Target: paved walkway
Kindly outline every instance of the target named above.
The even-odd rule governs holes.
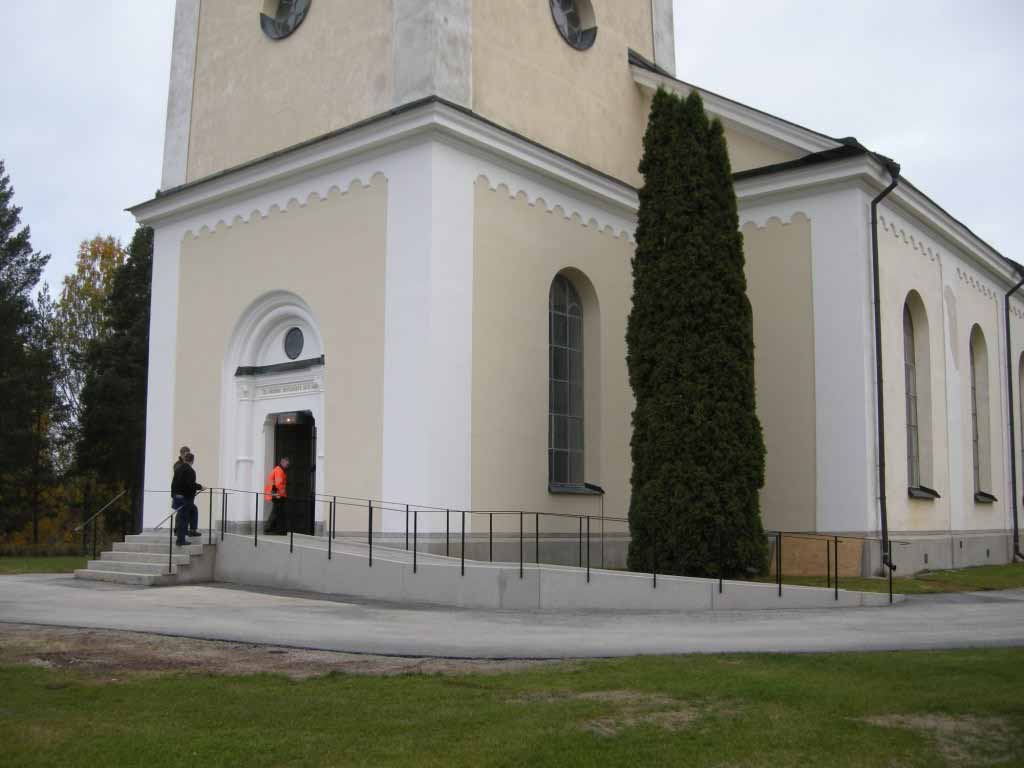
[[[915,597],[895,607],[786,611],[615,614],[502,612],[382,605],[304,595],[286,595],[218,585],[146,589],[78,581],[69,576],[0,576],[0,622],[127,630],[188,637],[384,655],[472,658],[567,658],[689,653],[858,651],[1024,645],[1024,591]]]

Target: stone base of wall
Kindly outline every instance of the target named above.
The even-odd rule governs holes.
[[[893,561],[897,567],[896,575],[905,576],[927,570],[938,570],[987,565],[1002,565],[1012,561],[1012,534],[1008,532],[961,532],[928,534],[893,532]],[[865,551],[865,560],[869,574],[881,573],[881,558],[880,547],[877,542]],[[896,542],[908,542],[903,545]]]
[[[1008,532],[962,532],[926,534],[914,532],[892,532],[893,557],[897,576],[909,576],[922,571],[1004,564],[1012,562],[1012,535]],[[782,536],[782,567],[784,576],[825,576],[827,572],[836,573],[834,538],[830,536],[809,533]],[[883,576],[880,539],[840,538],[839,543],[839,577]],[[770,573],[776,575],[776,539],[772,536],[769,541],[771,558]]]

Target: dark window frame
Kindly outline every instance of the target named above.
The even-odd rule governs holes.
[[[591,48],[596,41],[598,29],[596,23],[586,28],[586,17],[594,18],[593,10],[590,6],[590,0],[549,0],[550,9],[555,26],[563,40],[570,46],[579,51],[585,51]],[[579,7],[586,2],[586,8]]]
[[[549,292],[549,347],[548,467],[549,489],[565,490],[583,487],[585,470],[584,378],[583,307],[578,289],[567,276],[559,274],[552,282]]]
[[[909,302],[904,303],[903,323],[904,343],[905,395],[907,444],[908,486],[912,488],[922,488],[920,444],[920,429],[918,407],[918,389],[915,329]]]

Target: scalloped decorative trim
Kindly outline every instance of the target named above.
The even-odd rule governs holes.
[[[941,267],[945,255],[943,251],[928,238],[914,232],[910,226],[892,216],[880,213],[879,218],[882,230],[892,235],[895,239],[900,240],[929,259],[932,263],[938,263]],[[973,289],[986,298],[995,301],[1000,298],[999,292],[993,288],[991,283],[972,271],[961,265],[965,261],[954,256],[953,259],[962,263],[955,265],[955,270],[958,281],[962,284]]]
[[[352,177],[347,184],[331,183],[316,187],[304,194],[297,194],[287,191],[275,200],[271,199],[261,200],[248,212],[241,211],[254,203],[241,204],[237,209],[216,217],[213,223],[204,223],[197,228],[191,227],[187,229],[184,236],[196,239],[201,236],[212,235],[223,229],[229,229],[238,224],[247,224],[255,218],[265,219],[275,213],[286,213],[293,207],[304,208],[314,202],[325,202],[334,197],[342,197],[359,190],[368,189],[380,180],[386,184],[388,180],[384,173],[378,172],[371,175],[368,182],[359,177]]]
[[[932,262],[942,263],[942,254],[930,240],[918,237],[913,233],[908,233],[903,222],[898,223],[880,211],[879,218],[882,230],[888,232],[896,239],[901,240],[915,250],[926,256]]]
[[[623,228],[617,228],[608,221],[601,221],[591,212],[584,212],[575,207],[565,205],[561,202],[549,202],[541,189],[527,189],[524,184],[509,183],[505,181],[493,182],[487,173],[480,173],[477,177],[478,182],[483,181],[491,192],[502,192],[514,200],[521,199],[532,207],[540,207],[548,213],[559,215],[566,220],[575,222],[585,228],[590,228],[619,239],[634,243],[633,232]],[[548,196],[555,200],[558,196],[548,192]]]
[[[790,226],[798,217],[806,222],[810,223],[810,219],[809,215],[799,210],[792,212],[788,217],[781,217],[777,215],[770,215],[762,220],[755,220],[751,219],[743,222],[740,228],[742,230],[751,227],[759,231],[767,230],[771,225],[786,226]]]
[[[780,216],[777,212],[771,212],[761,211],[759,215],[752,215],[748,212],[740,211],[740,229],[750,226],[753,226],[760,230],[767,228],[771,223],[777,223],[784,226],[791,224],[794,218],[798,216],[802,217],[809,222],[811,219],[810,215],[803,210],[797,209]]]

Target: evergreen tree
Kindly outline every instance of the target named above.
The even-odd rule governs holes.
[[[765,569],[767,553],[760,516],[758,493],[764,481],[764,441],[755,409],[752,312],[746,292],[743,245],[724,134],[719,121],[709,122],[696,92],[685,100],[661,90],[654,96],[640,170],[643,175],[633,268],[635,293],[627,331],[629,376],[637,404],[633,416],[630,569],[690,575],[740,575]]]
[[[79,471],[91,474],[106,484],[115,484],[131,490],[132,504],[119,507],[121,514],[106,514],[108,531],[125,531],[133,529],[138,518],[143,487],[149,327],[153,239],[153,230],[147,227],[138,227],[128,249],[126,261],[114,270],[109,293],[104,299],[102,328],[90,345],[86,357],[86,373],[81,396],[81,421],[76,463]]]
[[[35,537],[38,541],[38,497],[51,466],[48,447],[49,423],[53,401],[54,361],[47,300],[42,298],[42,313],[32,297],[49,257],[32,250],[29,227],[20,227],[20,208],[13,204],[14,193],[4,163],[0,160],[0,532],[6,533],[21,526],[29,517],[33,520]]]

